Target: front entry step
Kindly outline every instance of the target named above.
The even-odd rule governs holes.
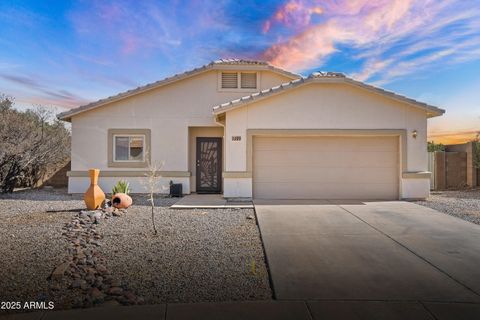
[[[185,196],[169,208],[176,209],[194,209],[201,208],[205,209],[214,208],[238,208],[253,209],[253,203],[250,201],[234,201],[225,199],[222,194],[191,194]]]

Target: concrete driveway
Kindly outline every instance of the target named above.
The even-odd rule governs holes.
[[[275,297],[280,300],[308,300],[312,312],[322,315],[338,303],[345,307],[339,309],[360,308],[355,301],[374,301],[394,306],[400,313],[419,308],[440,319],[454,308],[465,307],[469,315],[480,316],[480,263],[480,226],[452,217],[429,208],[406,202],[308,201],[274,201],[256,200],[255,207],[272,281]],[[434,313],[433,309],[443,311],[441,315]],[[454,312],[457,320],[460,313]]]

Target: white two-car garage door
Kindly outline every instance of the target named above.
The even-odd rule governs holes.
[[[399,191],[399,154],[398,137],[382,137],[378,136],[348,137],[315,136],[305,137],[266,137],[258,136],[253,138],[253,198],[269,199],[398,199]]]

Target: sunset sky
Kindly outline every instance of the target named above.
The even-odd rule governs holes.
[[[480,0],[403,0],[235,1],[107,1],[17,1],[1,0],[0,8],[0,92],[15,97],[16,107],[23,108],[38,104],[57,107],[61,111],[112,95],[207,63],[214,59],[234,57],[265,60],[279,67],[305,75],[317,70],[343,72],[354,78],[445,109],[446,115],[429,121],[429,136],[439,142],[461,142],[473,138],[480,129]]]

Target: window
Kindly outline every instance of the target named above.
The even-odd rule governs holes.
[[[150,153],[151,145],[151,133],[150,129],[108,129],[108,167],[127,168],[143,168],[148,167],[148,162],[151,158]]]
[[[222,87],[223,89],[236,88],[234,89],[238,88],[238,73],[236,72],[222,72]]]
[[[256,73],[243,73],[242,71],[241,76],[241,88],[244,89],[256,89],[257,87],[257,80]]]
[[[145,135],[132,135],[128,136],[120,135],[114,135],[114,161],[129,161],[142,162],[144,161],[145,139]]]
[[[223,89],[257,89],[257,72],[221,72],[221,80],[220,78],[221,83],[220,88]]]

